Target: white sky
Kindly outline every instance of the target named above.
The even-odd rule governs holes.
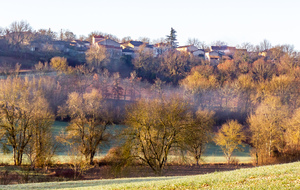
[[[140,0],[0,0],[0,27],[4,28],[9,26],[12,22],[24,20],[28,22],[34,29],[46,29],[50,28],[54,31],[58,32],[62,29],[67,29],[78,35],[87,35],[94,31],[100,31],[104,33],[110,33],[121,39],[126,36],[130,36],[134,39],[141,37],[148,37],[152,40],[166,37],[169,33],[172,26],[177,32],[177,38],[180,45],[186,45],[188,38],[197,38],[201,41],[205,41],[208,44],[216,40],[224,41],[233,46],[245,42],[249,42],[255,45],[266,39],[270,41],[272,45],[283,44],[289,44],[294,45],[296,50],[300,50],[300,26],[299,22],[300,16],[300,0],[186,0],[150,0],[146,1]]]

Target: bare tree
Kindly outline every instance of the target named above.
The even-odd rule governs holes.
[[[196,47],[200,48],[200,43],[199,39],[195,38],[188,38],[187,44],[196,46]]]
[[[125,133],[126,140],[124,147],[127,151],[131,153],[132,157],[137,158],[150,167],[157,175],[162,175],[163,169],[166,163],[170,149],[174,146],[182,130],[187,126],[189,105],[182,98],[176,97],[165,97],[161,99],[148,100],[142,99],[130,107],[127,111],[127,120],[128,128]]]
[[[107,131],[108,125],[112,123],[108,114],[108,108],[106,107],[101,95],[97,90],[94,89],[89,93],[80,94],[76,92],[69,94],[68,99],[65,106],[59,108],[59,114],[63,117],[69,116],[71,119],[70,125],[66,128],[66,134],[62,135],[59,139],[64,142],[68,142],[73,146],[77,147],[80,153],[84,155],[86,160],[91,164],[93,164],[93,160],[97,150],[100,144],[107,140],[109,135]]]
[[[0,92],[0,112],[1,118],[0,123],[0,127],[5,133],[5,140],[7,141],[7,145],[11,146],[13,150],[14,165],[21,165],[25,149],[31,141],[34,135],[34,131],[39,132],[43,131],[43,127],[47,128],[50,126],[45,123],[53,121],[53,117],[49,111],[46,100],[43,98],[43,94],[40,93],[35,86],[34,81],[30,81],[28,78],[22,79],[17,77],[13,78],[2,79],[1,83]],[[43,151],[43,147],[40,147],[39,152]],[[39,143],[43,143],[40,140]],[[44,102],[41,104],[39,103]],[[34,150],[38,151],[37,149]]]
[[[218,132],[214,138],[215,143],[220,146],[223,151],[228,163],[230,163],[232,160],[232,154],[234,150],[240,150],[239,145],[242,145],[242,143],[246,138],[242,128],[242,125],[240,124],[235,120],[231,120],[222,125],[222,127]]]
[[[21,22],[14,21],[6,31],[6,33],[5,38],[8,42],[13,48],[14,49],[18,51],[19,50],[25,45],[28,45],[31,40],[33,39],[33,35],[31,26],[25,21],[19,21]]]
[[[90,67],[93,67],[97,69],[103,69],[106,65],[109,60],[109,54],[104,46],[98,45],[94,45],[90,47],[90,48],[86,53],[86,60]]]
[[[206,50],[207,49],[209,48],[204,41],[200,41],[199,39],[195,38],[189,38],[187,42],[187,44],[196,46],[197,48]]]
[[[189,125],[186,126],[180,134],[180,137],[178,141],[181,149],[184,151],[187,151],[191,153],[196,161],[197,166],[199,165],[199,161],[201,157],[205,150],[205,146],[211,139],[212,125],[213,127],[214,122],[213,117],[214,113],[212,111],[204,110],[199,109],[193,116],[189,118]]]
[[[246,49],[248,53],[249,52],[254,52],[255,50],[254,45],[252,45],[252,44],[248,42],[243,42],[245,43],[241,43],[243,44],[236,46],[241,49]]]
[[[266,39],[264,39],[260,44],[260,51],[264,51],[269,50],[272,46],[270,42]]]
[[[288,115],[288,111],[286,106],[282,105],[278,97],[270,96],[262,102],[257,108],[254,113],[249,116],[248,121],[250,125],[250,130],[252,134],[252,138],[251,141],[255,149],[256,153],[256,159],[257,164],[263,163],[267,163],[269,158],[271,158],[275,152],[282,152],[284,145],[284,132],[286,129],[286,120]]]
[[[226,42],[218,40],[219,41],[215,41],[210,44],[213,46],[225,46],[228,44]]]

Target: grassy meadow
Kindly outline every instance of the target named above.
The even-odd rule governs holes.
[[[202,162],[205,163],[226,163],[226,160],[220,147],[216,145],[213,143],[209,143],[207,146],[202,158]],[[240,162],[243,163],[248,163],[252,161],[252,159],[250,155],[250,147],[247,145],[243,146],[245,147],[241,147],[244,151],[238,152],[240,151],[235,151],[234,154],[234,158]],[[60,145],[58,148],[57,155],[54,159],[62,163],[68,161],[68,153],[66,147]],[[62,122],[56,121],[53,126],[52,130],[53,132],[53,136],[58,136],[61,131],[65,129],[68,123],[66,122]],[[169,160],[171,162],[178,162],[185,163],[189,164],[194,162],[193,158],[192,158],[188,156],[184,159],[180,156],[174,156],[170,155]],[[104,157],[109,149],[110,149],[111,145],[107,144],[109,145],[103,145],[100,149],[99,153],[97,154],[95,158],[97,159]],[[114,127],[119,128],[119,125]]]
[[[202,157],[201,163],[226,163],[226,160],[220,147],[213,143],[209,143]],[[58,143],[56,154],[53,159],[54,163],[68,163],[70,159],[68,155],[68,147],[62,144]],[[237,151],[234,152],[234,158],[241,163],[249,163],[253,160],[250,156],[250,148],[247,144],[243,147],[241,147],[244,151],[241,152]],[[187,156],[183,159],[182,156],[176,156],[170,155],[168,159],[170,163],[171,162],[179,163],[190,164],[194,163],[193,157]],[[52,133],[54,137],[58,135],[65,129],[68,124],[67,122],[63,122],[55,121],[52,127]],[[100,147],[100,151],[96,154],[95,159],[100,159],[104,157],[112,145],[107,144]],[[12,154],[0,154],[0,163],[7,164],[13,164]],[[24,155],[23,162],[28,164],[29,162],[26,155]],[[114,127],[119,127],[118,125]]]
[[[217,172],[209,174],[189,176],[163,177],[133,178],[114,179],[104,180],[79,181],[65,182],[57,182],[43,183],[27,184],[0,186],[0,189],[87,189],[111,189],[115,190],[122,189],[164,189],[168,190],[175,189],[246,189],[300,189],[300,162],[296,162],[294,163],[264,166],[248,169],[241,169],[233,171],[221,172]]]

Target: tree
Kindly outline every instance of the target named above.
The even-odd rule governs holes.
[[[71,41],[76,39],[76,35],[72,32],[69,30],[65,30],[61,29],[59,38],[60,38],[61,41]]]
[[[292,151],[296,152],[297,156],[298,157],[299,157],[300,139],[300,108],[299,108],[295,110],[290,120],[288,120],[287,125],[288,126],[285,132],[285,138],[286,146]]]
[[[111,39],[115,41],[120,42],[120,40],[115,36],[111,34],[104,33],[99,31],[93,31],[95,32],[91,32],[88,36],[87,41],[90,41],[88,42],[92,43],[92,40],[93,36],[103,36],[104,38]]]
[[[209,47],[206,43],[205,41],[199,41],[199,39],[195,38],[189,38],[187,42],[187,44],[193,45],[200,49],[202,49],[206,51],[209,51]]]
[[[91,164],[93,164],[93,160],[97,150],[98,150],[100,144],[108,140],[109,135],[107,131],[108,125],[111,124],[111,120],[108,114],[108,110],[102,97],[97,90],[93,89],[91,90],[93,91],[82,94],[75,92],[70,93],[67,100],[66,104],[62,107],[60,106],[58,112],[60,116],[64,117],[68,116],[72,119],[70,123],[66,129],[66,133],[60,137],[60,140],[78,148],[79,152],[84,155],[86,160]]]
[[[64,33],[64,40],[67,41],[71,41],[76,39],[76,35],[72,32],[68,30],[67,29]]]
[[[93,67],[97,69],[103,69],[106,65],[109,60],[109,54],[104,46],[100,45],[92,45],[89,50],[86,51],[86,60],[90,67]]]
[[[219,83],[214,75],[208,75],[202,74],[197,70],[194,71],[179,83],[183,86],[186,92],[189,94],[193,95],[194,98],[197,104],[201,106],[203,108],[207,106],[210,106],[211,101],[214,99],[214,94],[218,90],[215,90],[219,87]],[[210,71],[207,72],[210,73]]]
[[[284,132],[286,129],[286,120],[288,115],[288,111],[287,107],[282,104],[279,98],[273,96],[269,96],[259,105],[253,114],[248,117],[249,128],[252,135],[251,139],[252,145],[255,149],[256,155],[256,160],[257,164],[265,163],[275,154],[282,151],[284,147]]]
[[[198,48],[205,49],[207,48],[203,48],[203,44],[204,46],[205,42],[198,41],[200,40],[196,38],[189,38],[187,42],[187,44],[196,46]]]
[[[140,41],[147,44],[150,43],[150,38],[146,37],[140,37],[139,40]]]
[[[154,83],[151,87],[151,91],[152,91],[154,92],[156,97],[161,97],[163,95],[164,91],[163,91],[165,87],[165,82],[160,80],[158,77],[154,82]]]
[[[271,63],[267,62],[262,59],[257,59],[253,64],[252,71],[254,79],[258,81],[263,81],[269,79],[270,79],[274,72],[273,69],[273,65]]]
[[[264,39],[260,44],[260,51],[265,51],[269,50],[272,46],[270,42],[266,39]]]
[[[236,73],[237,69],[236,65],[233,60],[226,60],[226,61],[222,63],[217,66],[222,75],[223,75],[224,79],[223,80],[225,81],[232,80],[236,77],[237,71]]]
[[[178,33],[172,28],[171,27],[170,35],[167,35],[166,42],[167,40],[168,45],[172,48],[176,48],[178,45],[177,38],[175,37],[177,37],[176,33]]]
[[[124,43],[132,40],[133,39],[129,36],[125,36],[127,37],[123,37],[121,40],[121,43]]]
[[[170,149],[174,146],[181,132],[188,124],[188,115],[189,107],[186,101],[178,97],[166,97],[149,100],[141,99],[127,109],[126,124],[127,122],[128,127],[125,133],[125,142],[123,148],[132,154],[131,156],[140,160],[151,168],[157,175],[162,175],[163,169],[166,163]]]
[[[243,44],[236,46],[240,49],[246,49],[248,53],[249,52],[254,52],[255,48],[254,47],[251,43],[247,42],[243,42],[245,43],[241,43]]]
[[[254,83],[252,77],[248,75],[240,75],[236,81],[235,83],[235,87],[237,91],[238,95],[238,106],[240,113],[246,114],[247,112],[248,114],[252,107],[252,103],[251,98],[255,91]]]
[[[184,151],[187,151],[191,153],[196,161],[197,166],[199,165],[199,161],[205,149],[205,145],[211,140],[211,136],[210,133],[211,133],[214,122],[213,118],[214,114],[212,111],[203,110],[199,109],[189,121],[189,125],[186,126],[180,134],[181,137],[179,139],[180,148]]]
[[[33,39],[33,35],[31,26],[25,21],[19,21],[21,22],[14,21],[6,31],[5,39],[7,40],[9,44],[11,44],[14,49],[18,51],[25,45],[28,45],[31,40]]]
[[[49,28],[48,30],[46,29],[40,29],[36,32],[35,33],[34,40],[40,42],[50,42],[56,39],[57,37],[56,38],[56,33],[54,32]]]
[[[219,41],[215,41],[210,44],[213,46],[225,46],[228,44],[226,42],[218,40]]]
[[[44,166],[50,163],[53,156],[54,156],[55,150],[54,142],[53,141],[51,127],[54,121],[54,116],[50,110],[50,107],[47,101],[39,91],[38,95],[35,100],[34,105],[32,116],[32,137],[25,150],[25,152],[28,156],[30,160],[32,167],[40,166]]]
[[[112,92],[112,93],[115,99],[119,100],[123,94],[123,90],[124,90],[120,85],[120,77],[119,73],[114,73],[113,76]]]
[[[62,57],[53,57],[52,59],[51,57],[50,64],[52,67],[53,68],[58,71],[61,72],[66,72],[68,69],[68,63],[66,58]]]
[[[31,143],[33,136],[35,136],[34,132],[46,131],[43,129],[51,127],[47,123],[54,121],[52,115],[49,111],[48,103],[40,92],[36,87],[34,81],[30,81],[28,78],[22,79],[17,77],[13,78],[2,79],[0,89],[0,113],[1,117],[0,124],[0,128],[6,133],[4,134],[6,142],[5,146],[7,145],[12,147],[13,151],[14,165],[21,165],[24,152],[29,143]],[[44,152],[45,147],[35,148],[34,152],[35,151]],[[37,139],[33,139],[40,144],[43,144],[43,142]],[[42,158],[43,154],[37,156]],[[46,136],[44,136],[38,136],[42,138]],[[36,135],[42,135],[41,133]]]
[[[174,84],[178,84],[178,81],[182,79],[186,76],[187,76],[190,71],[192,67],[196,65],[196,61],[191,58],[188,53],[184,52],[172,51],[168,51],[168,52],[164,54],[161,60],[161,64],[160,69],[162,70],[161,73],[163,75],[167,78],[165,79],[168,80]]]
[[[243,130],[242,125],[238,123],[239,122],[235,120],[231,120],[222,125],[223,126],[219,130],[214,138],[215,143],[220,146],[223,151],[228,163],[230,163],[232,159],[232,154],[234,150],[238,150],[240,149],[239,147],[246,138],[244,133]]]
[[[146,44],[144,44],[140,46],[136,53],[136,55],[133,61],[133,64],[136,69],[138,76],[140,76],[150,81],[154,80],[156,78],[157,72],[159,68],[159,65],[155,63],[156,59],[154,56],[153,51],[149,51],[149,50],[150,49],[146,48]]]

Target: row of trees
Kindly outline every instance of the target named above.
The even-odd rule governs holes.
[[[192,108],[193,104],[189,100],[176,96],[166,96],[159,99],[147,100],[143,99],[132,105],[127,113],[126,121],[128,126],[128,130],[124,132],[126,141],[124,149],[129,155],[139,159],[153,169],[157,174],[161,174],[166,163],[169,153],[177,150],[191,153],[195,159],[197,164],[204,150],[205,146],[209,141],[213,141],[221,147],[228,162],[233,161],[232,157],[234,150],[242,150],[243,143],[247,143],[253,148],[252,152],[257,164],[265,164],[277,162],[287,162],[299,160],[300,152],[299,146],[300,140],[299,109],[293,110],[288,110],[287,106],[283,105],[278,97],[271,96],[264,100],[247,118],[247,122],[242,125],[236,120],[227,120],[215,134],[212,133],[215,120],[214,113],[200,108],[196,111]]]

